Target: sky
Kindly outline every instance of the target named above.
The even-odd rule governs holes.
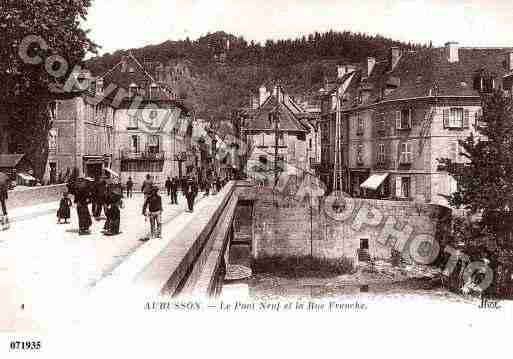
[[[100,54],[123,49],[140,47],[188,37],[193,40],[209,32],[223,31],[252,40],[263,42],[268,39],[293,38],[317,31],[321,32],[331,30],[361,32],[383,35],[398,40],[425,43],[432,41],[435,46],[442,46],[449,41],[457,41],[462,46],[493,47],[513,47],[513,0],[488,1],[482,0],[282,0],[275,1],[265,0],[94,0],[84,27],[91,30],[90,37],[102,47]]]

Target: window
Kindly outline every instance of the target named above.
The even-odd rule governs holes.
[[[400,176],[396,177],[396,196],[399,198],[408,198],[410,197],[411,189],[411,179],[408,177],[403,177]]]
[[[403,110],[395,112],[396,125],[396,129],[401,129],[399,130],[407,129],[411,129],[412,125],[412,109],[403,109]]]
[[[138,90],[138,86],[134,83],[132,83],[131,85],[130,83],[129,90],[129,97],[135,97],[133,96],[137,95]]]
[[[137,129],[138,127],[138,118],[136,113],[135,113],[131,115],[130,114],[128,115],[129,119],[128,129]]]
[[[401,197],[405,198],[409,198],[410,197],[411,181],[409,177],[402,177],[401,182]]]
[[[149,96],[151,98],[155,98],[157,96],[157,92],[158,88],[157,84],[153,83],[152,83],[150,87]]]
[[[470,115],[469,110],[461,108],[447,108],[443,110],[443,120],[444,128],[456,129],[469,128],[469,121]]]
[[[131,143],[131,148],[132,152],[136,153],[140,152],[140,145],[139,136],[137,135],[132,135],[130,145]]]
[[[358,113],[357,118],[357,135],[362,135],[364,132],[364,121],[363,117],[361,117]]]
[[[380,164],[384,164],[386,160],[385,144],[384,143],[380,143],[379,145],[378,143],[378,150],[377,163]]]
[[[149,153],[159,153],[160,151],[160,136],[158,135],[150,135],[149,134],[148,139],[147,149]]]
[[[359,165],[363,164],[363,146],[362,144],[358,144],[356,147],[356,161]]]
[[[309,139],[309,149],[312,150],[312,139]]]
[[[278,145],[281,146],[285,146],[285,134],[282,132],[280,132],[278,136]]]
[[[406,142],[400,144],[401,148],[400,160],[400,164],[411,164],[412,162],[412,143]]]
[[[369,248],[369,239],[360,239],[360,249],[363,250],[368,250]]]

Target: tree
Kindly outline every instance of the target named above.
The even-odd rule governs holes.
[[[21,148],[33,165],[35,175],[41,178],[44,173],[48,152],[48,132],[51,127],[51,107],[56,95],[50,88],[62,87],[75,65],[80,63],[88,51],[95,52],[97,47],[87,36],[87,32],[80,27],[81,21],[85,20],[91,0],[62,1],[58,0],[5,0],[0,7],[0,76],[3,82],[0,88],[0,117],[0,131],[3,135],[0,139],[0,152],[17,151]],[[16,144],[16,148],[9,148],[9,138]]]
[[[463,141],[459,141],[460,145],[464,150],[459,154],[468,160],[463,165],[455,163],[447,158],[439,160],[443,167],[458,182],[458,190],[448,197],[449,203],[456,208],[463,208],[471,215],[477,214],[478,220],[467,225],[472,227],[465,230],[475,236],[491,238],[498,249],[512,248],[511,237],[513,226],[513,156],[511,156],[513,149],[513,100],[498,90],[490,95],[485,95],[482,100],[482,115],[477,127],[478,136],[471,135]]]

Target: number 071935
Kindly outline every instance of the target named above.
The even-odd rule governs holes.
[[[10,349],[13,350],[37,350],[41,349],[41,342],[39,341],[11,341],[10,344]]]

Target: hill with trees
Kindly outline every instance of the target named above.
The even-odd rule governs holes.
[[[180,97],[191,103],[200,117],[207,118],[222,118],[229,115],[231,111],[249,104],[250,93],[255,93],[262,83],[279,80],[289,92],[297,98],[308,99],[322,86],[325,77],[332,77],[336,75],[336,65],[340,63],[354,63],[363,61],[368,56],[379,58],[385,58],[389,48],[393,46],[414,50],[422,47],[422,45],[395,41],[378,35],[374,36],[359,33],[330,31],[323,33],[316,33],[294,39],[280,40],[269,40],[264,43],[247,42],[244,38],[221,32],[206,35],[194,41],[188,39],[177,41],[170,41],[137,49],[122,50],[89,60],[86,65],[95,74],[103,73],[120,61],[123,55],[130,51],[143,62],[159,62],[166,66],[166,82],[175,87]],[[181,62],[189,69],[186,74],[173,72]]]

